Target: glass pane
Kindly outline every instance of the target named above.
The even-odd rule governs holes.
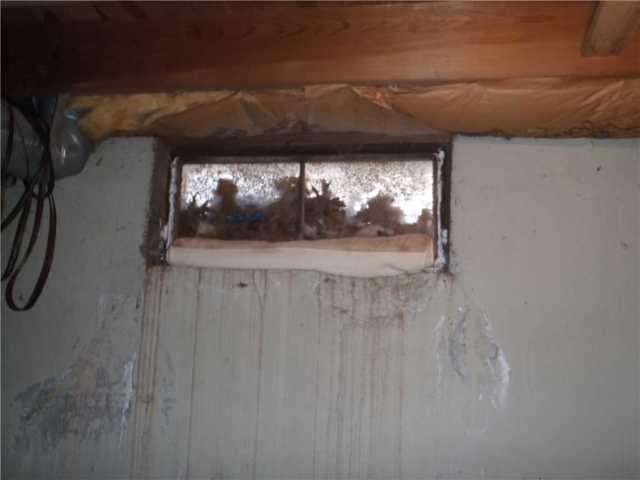
[[[178,225],[178,237],[205,237],[229,240],[255,240],[282,241],[298,239],[298,187],[299,165],[295,163],[227,163],[225,164],[185,164],[182,168],[182,180],[180,200],[180,215]]]
[[[304,238],[309,239],[338,238],[355,236],[362,237],[391,236],[420,233],[432,235],[433,183],[433,163],[428,161],[363,161],[359,162],[322,162],[306,164],[306,192]]]

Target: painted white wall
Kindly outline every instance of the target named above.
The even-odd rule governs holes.
[[[635,478],[639,472],[640,318],[640,142],[456,138],[453,151],[452,276],[359,280],[309,273],[154,268],[148,274],[140,350],[130,346],[139,316],[135,302],[143,288],[143,262],[139,254],[152,151],[152,142],[117,140],[95,155],[81,176],[60,183],[57,196],[61,212],[74,212],[64,223],[52,281],[36,310],[24,317],[3,310],[2,328],[3,471],[32,477],[54,471],[68,478],[118,476],[165,478],[351,478],[355,477],[416,478]],[[135,351],[138,365],[136,413],[121,436],[107,410],[94,427],[107,432],[91,440],[92,429],[66,433],[44,456],[37,456],[49,430],[41,428],[59,403],[24,395],[37,380],[55,379],[35,390],[89,393],[106,371],[114,393],[126,392],[125,369]],[[44,410],[26,430],[33,449],[9,450],[24,402]],[[87,426],[91,410],[72,407],[71,425]],[[70,366],[77,366],[71,384],[60,376]],[[114,303],[123,310],[107,314]]]

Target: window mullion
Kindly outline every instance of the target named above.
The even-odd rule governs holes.
[[[303,159],[300,163],[298,186],[298,238],[303,240],[304,236],[305,208],[305,198],[306,168],[306,164]]]

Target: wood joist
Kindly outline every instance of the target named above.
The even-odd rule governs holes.
[[[3,6],[2,51],[3,93],[61,92],[92,93],[152,92],[197,89],[284,87],[328,83],[368,84],[461,82],[517,78],[562,77],[579,78],[640,76],[640,40],[628,15],[612,14],[607,10],[594,15],[595,2],[525,2],[327,3],[253,4],[229,2],[218,4],[156,4],[119,2],[115,5],[83,2],[47,5],[33,3],[22,17],[15,13],[23,6]],[[586,33],[588,50],[619,52],[609,56],[582,56]],[[619,29],[619,38],[601,47]]]

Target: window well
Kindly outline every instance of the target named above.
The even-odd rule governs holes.
[[[443,224],[442,168],[445,160],[445,149],[430,153],[393,154],[305,155],[269,157],[254,156],[178,158],[174,162],[171,199],[171,233],[168,242],[167,259],[170,264],[221,268],[282,269],[304,269],[364,277],[415,272],[427,269],[442,269],[446,264],[446,228]]]

